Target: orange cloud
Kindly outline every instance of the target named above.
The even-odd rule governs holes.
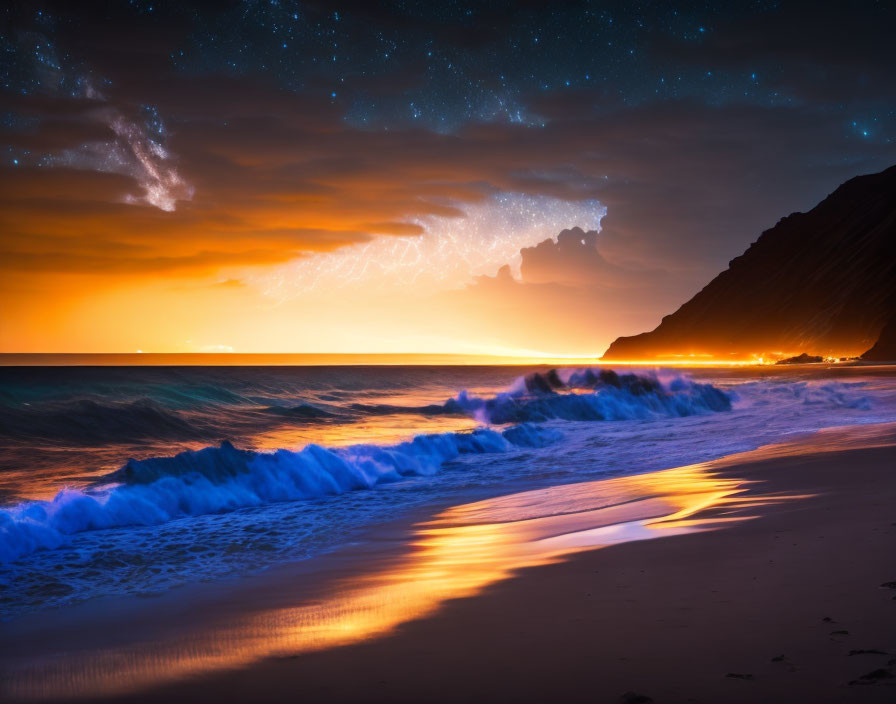
[[[498,345],[562,352],[564,348],[588,349],[627,330],[644,328],[711,276],[778,215],[807,204],[866,162],[808,169],[831,126],[794,108],[704,107],[685,102],[604,110],[589,96],[540,101],[534,108],[549,119],[541,129],[507,124],[473,125],[449,135],[420,130],[365,130],[346,125],[336,105],[241,79],[171,77],[140,76],[114,94],[116,114],[132,118],[139,100],[151,100],[169,120],[168,158],[193,193],[168,212],[138,200],[143,192],[139,174],[103,172],[75,160],[0,166],[0,272],[9,303],[4,311],[2,349],[73,349],[102,344],[116,349],[174,347],[208,329],[205,345],[268,344],[286,352],[332,341],[329,351],[365,344],[385,350],[420,350],[427,343],[417,334],[425,329],[433,343],[480,333]],[[427,237],[422,221],[429,216],[455,218],[461,228],[466,209],[504,191],[576,201],[598,200],[608,208],[599,252],[605,265],[595,278],[578,251],[569,260],[552,246],[532,255],[522,281],[483,282],[437,305],[441,324],[429,322],[433,304],[378,301],[376,311],[367,302],[337,300],[314,315],[297,302],[277,308],[250,286],[214,285],[223,280],[245,280],[246,269],[260,269],[382,237]],[[57,154],[119,139],[90,100],[63,101],[31,96],[16,105],[35,120],[26,127],[3,128],[2,139],[19,150]],[[651,277],[652,304],[641,294],[631,296],[629,271],[668,271],[662,280]],[[327,333],[284,335],[290,324]],[[128,322],[107,331],[99,322],[117,316]],[[39,330],[32,321],[43,315],[52,329]],[[881,154],[867,152],[868,171]],[[378,333],[376,325],[392,328],[394,334]],[[228,326],[241,332],[226,340]]]

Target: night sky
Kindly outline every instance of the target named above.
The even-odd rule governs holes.
[[[6,300],[0,340],[2,351],[99,351],[236,349],[240,351],[487,351],[600,352],[612,338],[650,328],[704,284],[780,216],[810,208],[844,179],[896,164],[896,7],[891,3],[648,3],[264,2],[9,3],[1,12],[0,292]],[[532,247],[574,225],[601,233]]]

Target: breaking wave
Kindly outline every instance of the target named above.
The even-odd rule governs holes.
[[[412,415],[427,417],[466,415],[486,423],[537,422],[550,419],[581,420],[605,420],[688,415],[709,410],[725,410],[731,406],[727,396],[714,387],[677,379],[664,386],[654,377],[595,369],[542,372],[518,379],[507,391],[486,400],[466,392],[444,402],[421,405],[364,402],[355,398],[333,398],[325,393],[303,399],[286,391],[282,396],[234,394],[211,383],[180,394],[171,383],[139,389],[149,395],[127,398],[128,388],[113,385],[105,396],[76,397],[81,388],[67,390],[70,397],[55,399],[25,397],[19,390],[0,399],[0,436],[20,440],[64,442],[77,447],[151,440],[206,440],[243,436],[282,424],[351,423],[367,416]]]
[[[678,376],[666,384],[651,375],[619,374],[611,370],[587,369],[563,372],[555,369],[543,374],[537,373],[519,379],[508,391],[486,400],[464,392],[446,404],[444,408],[460,410],[483,422],[496,424],[544,421],[554,419],[574,421],[627,420],[661,417],[681,417],[703,413],[731,410],[732,396],[709,384],[700,384]]]
[[[421,406],[403,406],[388,404],[351,404],[352,411],[373,415],[409,414],[430,415],[468,415],[483,423],[496,424],[538,422],[556,419],[575,421],[627,420],[660,417],[681,417],[703,413],[730,410],[733,396],[709,384],[700,384],[678,376],[665,385],[653,376],[633,374],[619,374],[611,370],[596,369],[574,370],[554,370],[544,373],[534,373],[518,379],[507,391],[490,398],[480,398],[465,391],[444,403]]]
[[[443,464],[463,454],[505,452],[518,448],[541,447],[561,439],[560,431],[521,424],[501,432],[483,428],[470,432],[423,435],[394,446],[360,445],[332,450],[312,444],[299,451],[280,450],[270,453],[242,450],[225,441],[222,445],[170,456],[131,461],[104,479],[115,486],[85,491],[66,489],[49,502],[27,502],[0,512],[0,563],[12,560],[39,549],[59,547],[72,533],[132,525],[154,525],[185,517],[225,512],[269,503],[314,498],[368,488],[408,476],[434,475]]]
[[[406,442],[388,446],[368,444],[332,449],[312,444],[298,451],[263,452],[240,449],[228,442],[171,456],[132,460],[91,488],[61,490],[52,501],[29,501],[0,511],[0,563],[14,560],[35,550],[58,547],[75,533],[116,527],[157,525],[180,518],[225,512],[272,503],[337,495],[413,476],[430,476],[459,455],[508,452],[516,449],[545,447],[563,438],[559,430],[532,424],[548,420],[592,421],[678,417],[731,409],[731,397],[716,387],[677,377],[666,383],[653,376],[616,373],[608,370],[590,369],[537,373],[518,379],[507,391],[486,399],[464,392],[443,404],[417,407],[353,404],[350,408],[359,413],[467,414],[485,424],[514,424],[501,430],[484,427],[465,433],[421,434]],[[65,419],[80,438],[102,427],[116,435],[141,433],[188,433],[179,416],[148,401],[108,407],[80,402],[79,412]],[[299,422],[330,419],[334,413],[309,403],[263,410]]]

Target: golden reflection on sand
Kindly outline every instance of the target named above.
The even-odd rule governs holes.
[[[631,541],[705,530],[749,517],[743,509],[786,498],[781,496],[741,496],[748,483],[715,474],[704,464],[649,474],[561,486],[515,494],[450,508],[426,523],[416,526],[397,556],[377,560],[359,575],[328,580],[314,598],[249,613],[238,607],[197,627],[186,627],[162,637],[133,639],[126,644],[85,647],[38,659],[5,663],[5,696],[23,699],[105,695],[125,692],[215,670],[238,667],[266,657],[286,656],[343,645],[388,634],[399,625],[432,614],[447,600],[471,596],[520,570],[554,562],[581,551]]]

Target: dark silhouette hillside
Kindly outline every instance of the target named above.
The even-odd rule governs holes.
[[[742,358],[771,353],[807,353],[815,355],[859,355],[873,347],[886,323],[896,316],[896,165],[880,173],[855,177],[842,185],[808,213],[795,213],[780,220],[695,296],[662,321],[654,331],[614,340],[603,359],[667,359],[690,355],[710,355],[716,359]]]

